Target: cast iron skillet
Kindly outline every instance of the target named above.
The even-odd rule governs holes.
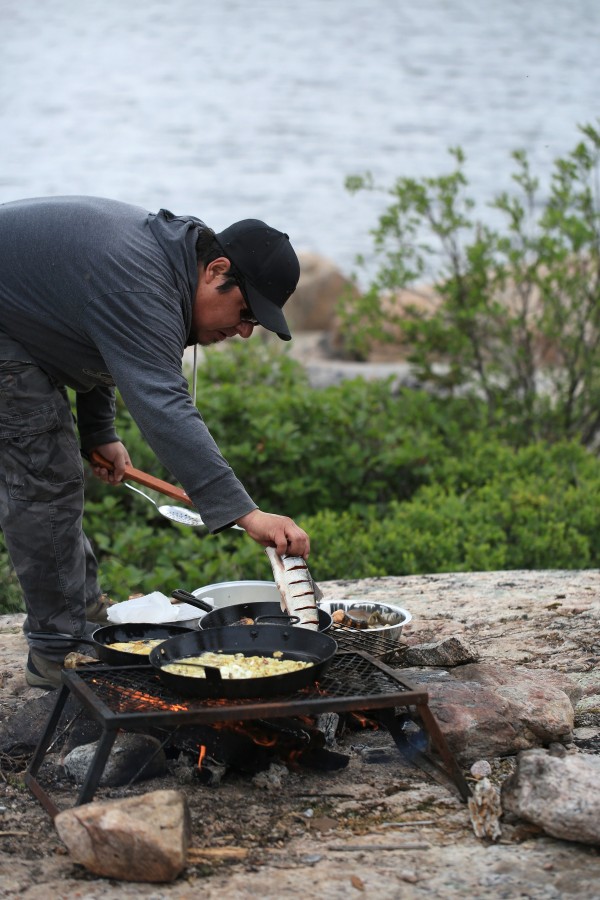
[[[199,624],[200,629],[204,630],[215,627],[232,626],[245,616],[254,620],[260,619],[259,624],[295,624],[294,617],[282,612],[280,605],[275,601],[261,601],[242,604],[237,604],[216,609],[200,619]],[[330,614],[324,610],[318,609],[318,632],[328,631],[332,624],[332,619]]]
[[[199,629],[204,630],[215,627],[231,626],[237,623],[243,618],[260,619],[259,624],[295,624],[294,617],[282,612],[280,604],[275,601],[263,601],[235,604],[216,609],[189,592],[179,589],[172,592],[173,597],[207,612],[207,615],[199,619]],[[330,614],[324,610],[318,609],[318,631],[328,631],[332,624],[332,619]]]
[[[90,638],[78,639],[83,643],[89,643],[95,650],[100,660],[114,666],[123,666],[135,664],[148,665],[148,656],[125,651],[112,649],[111,644],[121,642],[144,640],[165,640],[188,634],[192,629],[180,625],[143,623],[126,623],[126,624],[103,626],[95,630]]]
[[[164,640],[185,634],[192,630],[184,626],[165,624],[143,623],[126,623],[128,624],[103,626],[95,630],[91,636],[75,637],[61,633],[37,632],[31,635],[37,639],[50,641],[63,638],[90,646],[94,649],[99,660],[114,666],[140,665],[148,665],[148,656],[119,650],[111,649],[112,643],[139,640]]]
[[[206,697],[231,699],[255,697],[269,697],[277,694],[296,691],[319,679],[329,666],[337,649],[336,641],[328,635],[307,629],[280,625],[261,624],[250,626],[228,626],[192,632],[166,641],[151,651],[149,662],[157,671],[160,678],[174,693],[192,697]],[[207,669],[207,678],[200,678],[171,673],[162,669],[166,663],[178,661],[186,657],[198,656],[205,651],[229,653],[241,653],[246,656],[261,656],[272,657],[275,651],[282,651],[283,658],[313,662],[312,666],[297,671],[279,675],[244,679],[221,679],[219,669]]]

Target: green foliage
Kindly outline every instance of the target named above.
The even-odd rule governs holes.
[[[433,483],[419,489],[408,503],[391,502],[384,510],[369,507],[360,515],[327,511],[305,522],[312,537],[315,577],[325,579],[460,571],[561,568],[574,569],[600,565],[600,467],[597,460],[578,444],[565,443],[551,447],[540,443],[517,452],[494,442],[485,442],[480,438],[469,441],[462,459],[454,459]]]
[[[341,313],[350,350],[364,358],[374,340],[401,341],[410,348],[409,358],[423,383],[450,394],[470,392],[486,400],[488,421],[513,425],[511,440],[517,444],[541,437],[551,440],[567,436],[592,444],[600,422],[600,202],[598,187],[600,168],[600,133],[590,125],[581,128],[584,138],[566,158],[556,160],[549,190],[542,194],[523,151],[513,153],[515,193],[503,192],[490,202],[504,224],[496,230],[477,220],[464,171],[464,155],[460,149],[450,150],[456,165],[450,175],[420,179],[400,178],[385,192],[391,200],[372,233],[378,270],[362,298],[344,297]],[[414,306],[400,313],[389,300],[401,289],[410,288],[427,277],[434,285],[439,301],[436,311],[426,313]],[[379,190],[370,177],[347,179],[348,190]]]
[[[355,505],[387,502],[392,498],[409,497],[417,486],[428,481],[431,463],[445,453],[445,445],[459,443],[461,422],[472,415],[465,401],[454,401],[454,417],[424,394],[406,391],[394,395],[388,382],[367,382],[361,379],[322,390],[309,389],[303,369],[286,357],[263,348],[233,345],[228,353],[219,351],[209,354],[207,369],[201,372],[198,388],[199,406],[224,454],[247,488],[264,509],[296,516],[315,513],[324,508],[343,509]],[[255,378],[256,371],[262,372],[266,357],[272,370],[270,382]],[[280,365],[284,371],[280,382],[276,376]]]

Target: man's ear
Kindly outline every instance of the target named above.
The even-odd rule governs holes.
[[[210,283],[217,278],[222,278],[229,270],[231,263],[226,257],[218,257],[218,258],[207,264],[204,270],[204,276],[206,283]]]

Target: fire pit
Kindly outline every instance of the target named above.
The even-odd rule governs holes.
[[[63,672],[63,684],[25,777],[26,784],[52,817],[60,811],[36,777],[50,745],[68,698],[71,694],[102,727],[102,735],[75,805],[89,802],[94,796],[118,732],[163,730],[167,732],[190,726],[316,715],[326,713],[375,710],[394,738],[394,710],[398,707],[413,707],[431,742],[463,799],[467,800],[470,790],[429,708],[427,692],[416,689],[388,666],[360,651],[338,653],[320,681],[292,694],[266,699],[191,699],[179,697],[160,681],[151,667],[141,666],[113,667],[104,665]]]

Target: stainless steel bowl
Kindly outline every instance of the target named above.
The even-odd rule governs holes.
[[[397,616],[398,620],[395,624],[355,629],[358,634],[374,636],[379,636],[388,641],[399,641],[403,627],[411,621],[412,615],[405,609],[394,605],[369,602],[357,600],[347,600],[343,601],[321,601],[320,606],[332,615],[338,610],[342,610],[347,613],[352,609],[360,609],[369,614],[377,612],[389,616]],[[347,630],[354,630],[350,626]]]

